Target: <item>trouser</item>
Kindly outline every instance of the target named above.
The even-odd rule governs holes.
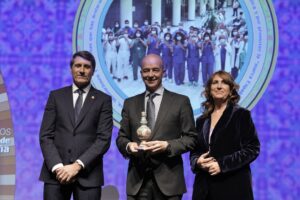
[[[191,82],[196,81],[194,82],[198,82],[199,72],[199,59],[197,58],[189,58],[187,62],[188,72],[189,81]]]
[[[130,55],[129,52],[125,51],[119,51],[117,57],[117,71],[116,75],[118,78],[122,78],[126,76],[127,76],[127,72],[129,67],[129,59]]]
[[[213,73],[213,63],[209,62],[202,62],[202,79],[204,84],[206,84],[207,81]]]
[[[185,72],[185,64],[184,62],[182,63],[173,63],[174,71],[175,81],[176,85],[179,85],[184,83],[183,80],[184,82]]]
[[[166,70],[167,75],[169,79],[172,79],[173,75],[173,69],[172,60],[171,58],[167,58],[163,57],[164,70]]]
[[[116,60],[117,54],[115,53],[116,54],[106,53],[109,55],[106,55],[105,59],[107,67],[111,74],[112,72],[113,76],[116,76],[117,66],[117,58]]]
[[[137,80],[138,78],[138,67],[141,66],[141,62],[143,58],[143,57],[134,56],[132,59],[134,60],[132,60],[133,74],[133,80]]]
[[[101,196],[101,187],[91,187],[87,188],[82,186],[77,182],[73,183],[64,185],[60,184],[53,184],[45,183],[44,186],[44,192],[43,196],[44,196],[43,200],[70,200],[71,198],[72,193],[73,195],[73,199],[76,200],[100,200]]]
[[[142,185],[137,195],[133,196],[127,196],[127,200],[180,200],[182,199],[182,195],[168,196],[164,195],[160,190],[153,176],[149,176],[151,177],[145,177]]]

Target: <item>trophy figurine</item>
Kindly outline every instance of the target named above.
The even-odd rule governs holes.
[[[142,112],[141,115],[141,122],[140,120],[141,125],[137,130],[137,134],[138,138],[142,141],[141,142],[139,145],[138,149],[140,150],[144,150],[145,146],[144,143],[150,138],[151,134],[151,130],[147,125],[146,112]]]

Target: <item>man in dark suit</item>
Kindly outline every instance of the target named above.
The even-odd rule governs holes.
[[[90,82],[95,69],[95,60],[93,55],[86,51],[80,51],[73,55],[70,65],[73,78],[73,82],[72,86],[65,87],[51,92],[46,106],[40,131],[40,145],[43,153],[44,161],[40,176],[40,180],[44,182],[44,200],[65,200],[70,199],[72,193],[75,200],[99,200],[101,196],[101,187],[103,184],[103,167],[102,158],[110,146],[112,127],[112,108],[111,97],[92,87]]]
[[[147,90],[143,93],[125,100],[122,115],[121,125],[117,139],[117,147],[124,157],[130,159],[129,164],[126,189],[128,199],[145,199],[149,200],[151,199],[160,200],[162,199],[173,200],[181,199],[186,190],[183,168],[182,154],[192,149],[195,145],[195,138],[196,136],[192,109],[188,97],[171,92],[165,89],[162,85],[162,78],[164,73],[162,60],[158,55],[150,54],[143,58],[142,65],[141,74]],[[138,146],[141,141],[137,136],[136,132],[140,125],[141,111],[147,111],[148,126],[153,128],[149,141],[145,142],[143,151],[139,150]]]

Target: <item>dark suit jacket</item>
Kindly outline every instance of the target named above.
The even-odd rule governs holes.
[[[211,136],[210,151],[210,155],[216,159],[221,169],[221,173],[215,176],[211,176],[205,171],[199,168],[196,163],[199,156],[209,150],[208,140],[210,128],[210,117],[205,118],[199,117],[196,122],[196,127],[198,134],[198,144],[195,150],[192,151],[190,156],[191,166],[193,171],[196,175],[194,184],[193,199],[198,200],[206,200],[208,193],[209,193],[210,198],[207,199],[223,200],[234,199],[248,200],[253,198],[250,164],[258,156],[260,149],[260,145],[256,131],[249,111],[236,105],[236,106],[229,104],[215,127]]]
[[[196,136],[192,109],[190,103],[189,99],[185,96],[170,92],[165,89],[153,132],[150,140],[164,140],[169,142],[170,146],[170,151],[154,155],[146,154],[142,154],[138,157],[130,155],[126,150],[126,145],[132,141],[139,143],[140,141],[137,136],[136,131],[140,125],[141,112],[145,110],[144,105],[145,93],[127,99],[124,103],[121,125],[117,139],[117,146],[119,150],[125,157],[130,159],[129,164],[127,180],[127,195],[136,195],[141,187],[145,173],[145,170],[150,168],[153,172],[153,174],[160,189],[164,194],[169,196],[183,194],[186,190],[183,168],[183,163],[181,155],[195,147]]]
[[[57,163],[70,164],[79,159],[84,163],[85,167],[78,175],[78,183],[85,187],[94,187],[103,185],[103,170],[102,157],[108,149],[110,145],[112,128],[112,108],[111,97],[91,87],[89,92],[85,100],[77,122],[75,124],[73,101],[72,87],[71,86],[53,91],[50,93],[44,114],[40,131],[40,144],[44,158],[44,162],[39,179],[47,183],[59,184],[51,170]]]

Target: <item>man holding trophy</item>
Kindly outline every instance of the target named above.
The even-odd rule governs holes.
[[[195,147],[196,135],[192,108],[188,97],[168,91],[162,86],[162,80],[164,72],[162,60],[158,55],[150,54],[143,58],[142,63],[141,75],[145,84],[146,90],[145,92],[125,100],[122,115],[121,125],[116,142],[119,150],[124,157],[130,159],[129,164],[126,189],[127,193],[127,199],[146,200],[180,200],[186,191],[181,154],[191,150]]]

